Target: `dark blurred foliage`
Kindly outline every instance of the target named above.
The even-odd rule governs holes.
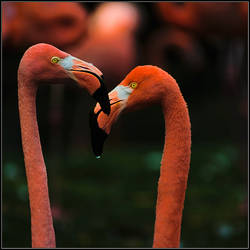
[[[109,91],[136,65],[153,64],[161,67],[172,75],[178,82],[189,109],[192,127],[192,149],[191,164],[183,216],[181,243],[181,247],[247,247],[248,243],[248,148],[247,131],[248,115],[248,66],[247,33],[248,3],[215,3],[190,7],[191,2],[172,3],[173,11],[181,11],[190,21],[192,16],[196,22],[205,23],[202,27],[195,26],[195,21],[183,26],[180,20],[166,19],[163,13],[165,7],[157,3],[130,3],[136,8],[139,18],[136,28],[131,34],[134,59],[116,76],[113,69],[119,70],[119,64],[115,63],[111,69],[102,69],[101,62],[93,53],[87,56],[103,71]],[[164,139],[164,121],[160,107],[154,106],[133,113],[121,115],[106,143],[103,157],[99,160],[95,159],[90,146],[90,131],[88,125],[88,111],[94,107],[95,103],[90,96],[73,86],[44,86],[39,89],[37,97],[37,116],[42,146],[47,167],[50,196],[57,242],[57,247],[152,247],[157,187],[161,156]],[[19,62],[23,54],[32,42],[21,43],[14,46],[9,38],[3,39],[2,56],[2,127],[2,167],[2,199],[2,247],[31,247],[29,202],[21,142],[17,96],[17,71]],[[101,3],[82,2],[80,5],[90,18]],[[230,15],[233,15],[237,24],[232,33],[223,32],[230,24]],[[70,48],[57,46],[67,52]],[[215,21],[219,15],[220,21]],[[96,50],[101,49],[98,44]]]

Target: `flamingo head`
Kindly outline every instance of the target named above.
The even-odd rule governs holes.
[[[103,81],[103,74],[99,69],[92,64],[77,58],[67,53],[60,50],[53,46],[48,44],[40,43],[31,47],[26,51],[21,60],[18,71],[18,78],[27,79],[29,81],[19,81],[28,84],[41,84],[45,82],[52,84],[66,82],[74,82],[82,88],[86,89],[89,94],[96,99],[96,100],[100,105],[104,113],[109,114],[110,110],[110,105],[107,91]]]
[[[156,103],[161,103],[167,88],[167,85],[163,79],[166,79],[166,72],[155,66],[148,65],[144,66],[138,66],[131,71],[122,82],[113,89],[109,94],[109,98],[111,107],[111,111],[109,115],[104,114],[99,104],[96,105],[93,112],[90,112],[90,123],[91,133],[92,147],[93,151],[97,158],[101,158],[100,157],[103,151],[104,142],[109,134],[113,123],[118,119],[119,115],[123,112],[139,109],[149,104]]]

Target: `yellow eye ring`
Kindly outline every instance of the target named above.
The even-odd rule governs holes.
[[[137,88],[138,85],[137,82],[131,82],[129,85],[130,87],[134,89]]]
[[[54,64],[59,62],[60,60],[60,58],[55,56],[51,58],[51,62]]]

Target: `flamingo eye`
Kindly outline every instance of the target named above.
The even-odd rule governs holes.
[[[133,89],[137,88],[138,85],[137,82],[132,82],[129,84],[129,88],[130,87]]]
[[[58,57],[55,56],[51,58],[51,62],[54,64],[58,63],[61,59]]]

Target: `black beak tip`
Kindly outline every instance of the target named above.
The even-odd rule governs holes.
[[[100,103],[102,109],[105,114],[109,115],[111,111],[110,104],[108,100],[108,104],[101,105]]]
[[[106,96],[107,95],[104,95],[100,96],[96,98],[95,97],[96,101],[100,104],[102,110],[105,114],[109,115],[111,110],[110,105],[109,98],[108,100],[108,95]]]
[[[102,81],[101,83],[101,87],[95,91],[94,95],[93,93],[93,98],[99,103],[102,109],[102,110],[104,113],[109,115],[111,110],[110,105],[110,103],[108,93],[106,88],[104,84],[103,83]]]
[[[93,152],[98,160],[101,156],[103,152],[103,149],[104,143],[108,135],[105,131],[100,128],[99,128],[97,120],[98,115],[97,115],[92,111],[90,111],[89,116],[89,122],[91,133],[91,143]]]

